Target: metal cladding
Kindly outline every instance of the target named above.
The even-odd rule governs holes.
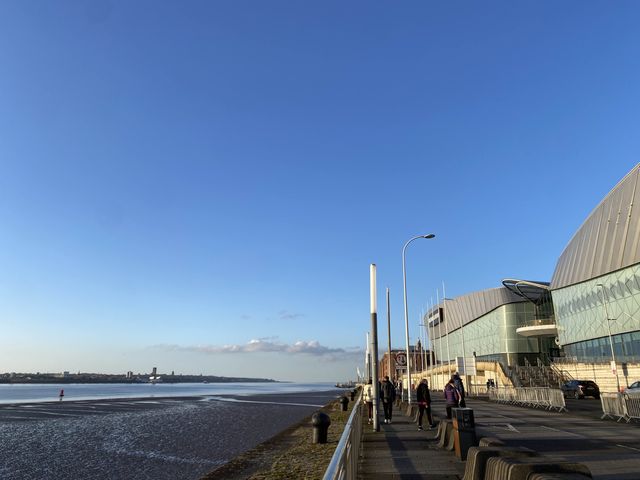
[[[523,298],[504,287],[499,287],[470,293],[453,299],[447,299],[441,302],[439,307],[444,309],[444,319],[443,324],[448,323],[447,328],[449,333],[473,321],[499,307],[506,304],[526,301]],[[434,321],[433,317],[428,314],[430,322]],[[435,338],[439,338],[439,332],[435,332]],[[443,329],[442,334],[446,335]]]
[[[591,279],[629,266],[640,262],[640,206],[633,207],[640,199],[640,189],[638,185],[640,174],[640,164],[638,164],[621,180],[592,212],[578,230],[565,248],[557,263],[551,283],[551,288],[555,290]]]

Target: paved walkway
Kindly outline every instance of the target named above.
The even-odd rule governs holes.
[[[589,467],[595,480],[640,480],[640,425],[619,423],[566,413],[559,413],[499,404],[477,399],[468,399],[467,406],[473,409],[479,438],[485,436],[497,437],[508,444],[527,447],[556,460],[565,460],[583,463]],[[359,478],[379,480],[402,479],[450,480],[463,478],[465,463],[457,459],[453,453],[436,448],[435,430],[418,431],[414,421],[395,408],[393,424],[387,425],[381,422],[381,432],[374,432],[364,420],[363,451],[359,467]],[[444,402],[438,398],[441,392],[433,392],[434,402],[434,421],[444,417]]]
[[[419,479],[436,480],[457,480],[463,477],[465,463],[457,459],[453,453],[437,449],[435,437],[437,429],[418,431],[414,420],[395,408],[391,424],[383,424],[381,415],[380,432],[374,432],[371,425],[367,425],[366,418],[364,419],[363,452],[359,466],[359,478],[363,480]],[[428,425],[425,417],[423,425]],[[444,403],[441,408],[444,412]]]

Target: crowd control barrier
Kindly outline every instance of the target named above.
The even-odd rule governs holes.
[[[356,401],[330,463],[323,477],[323,480],[355,480],[357,477],[357,470],[361,443],[362,423],[362,389]]]
[[[640,420],[640,395],[633,395],[617,393],[601,393],[600,397],[603,413],[601,419],[608,418],[618,421],[624,420],[628,423],[632,420]]]
[[[566,411],[565,399],[561,390],[548,388],[520,387],[505,387],[507,388],[491,389],[489,392],[489,399],[498,403],[510,404],[514,405],[538,408],[543,408],[549,410]]]

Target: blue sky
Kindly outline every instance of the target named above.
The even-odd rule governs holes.
[[[507,276],[549,281],[561,250],[591,210],[638,161],[640,105],[640,6],[633,2],[538,2],[534,3],[350,2],[36,2],[4,1],[0,11],[0,371],[148,371],[155,365],[162,371],[268,377],[286,380],[341,380],[353,377],[369,327],[368,264],[377,263],[381,301],[386,285],[391,289],[393,345],[403,345],[401,248],[415,234],[434,232],[437,239],[412,243],[407,258],[411,335],[415,340],[420,313],[444,280],[449,297],[496,286]]]

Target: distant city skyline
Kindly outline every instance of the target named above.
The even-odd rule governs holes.
[[[161,371],[301,381],[342,381],[354,378],[363,358],[369,322],[369,263],[377,263],[380,356],[387,350],[385,287],[391,291],[392,347],[404,347],[401,248],[413,235],[435,233],[433,241],[412,243],[406,254],[411,344],[418,341],[420,317],[445,283],[447,298],[501,285],[502,278],[550,279],[558,256],[590,211],[639,160],[640,54],[639,5],[628,0],[605,6],[597,2],[472,3],[452,5],[414,1],[397,5],[331,1],[315,5],[296,2],[89,2],[28,3],[12,0],[0,3],[0,251],[0,372],[41,371],[128,372],[155,366]]]

